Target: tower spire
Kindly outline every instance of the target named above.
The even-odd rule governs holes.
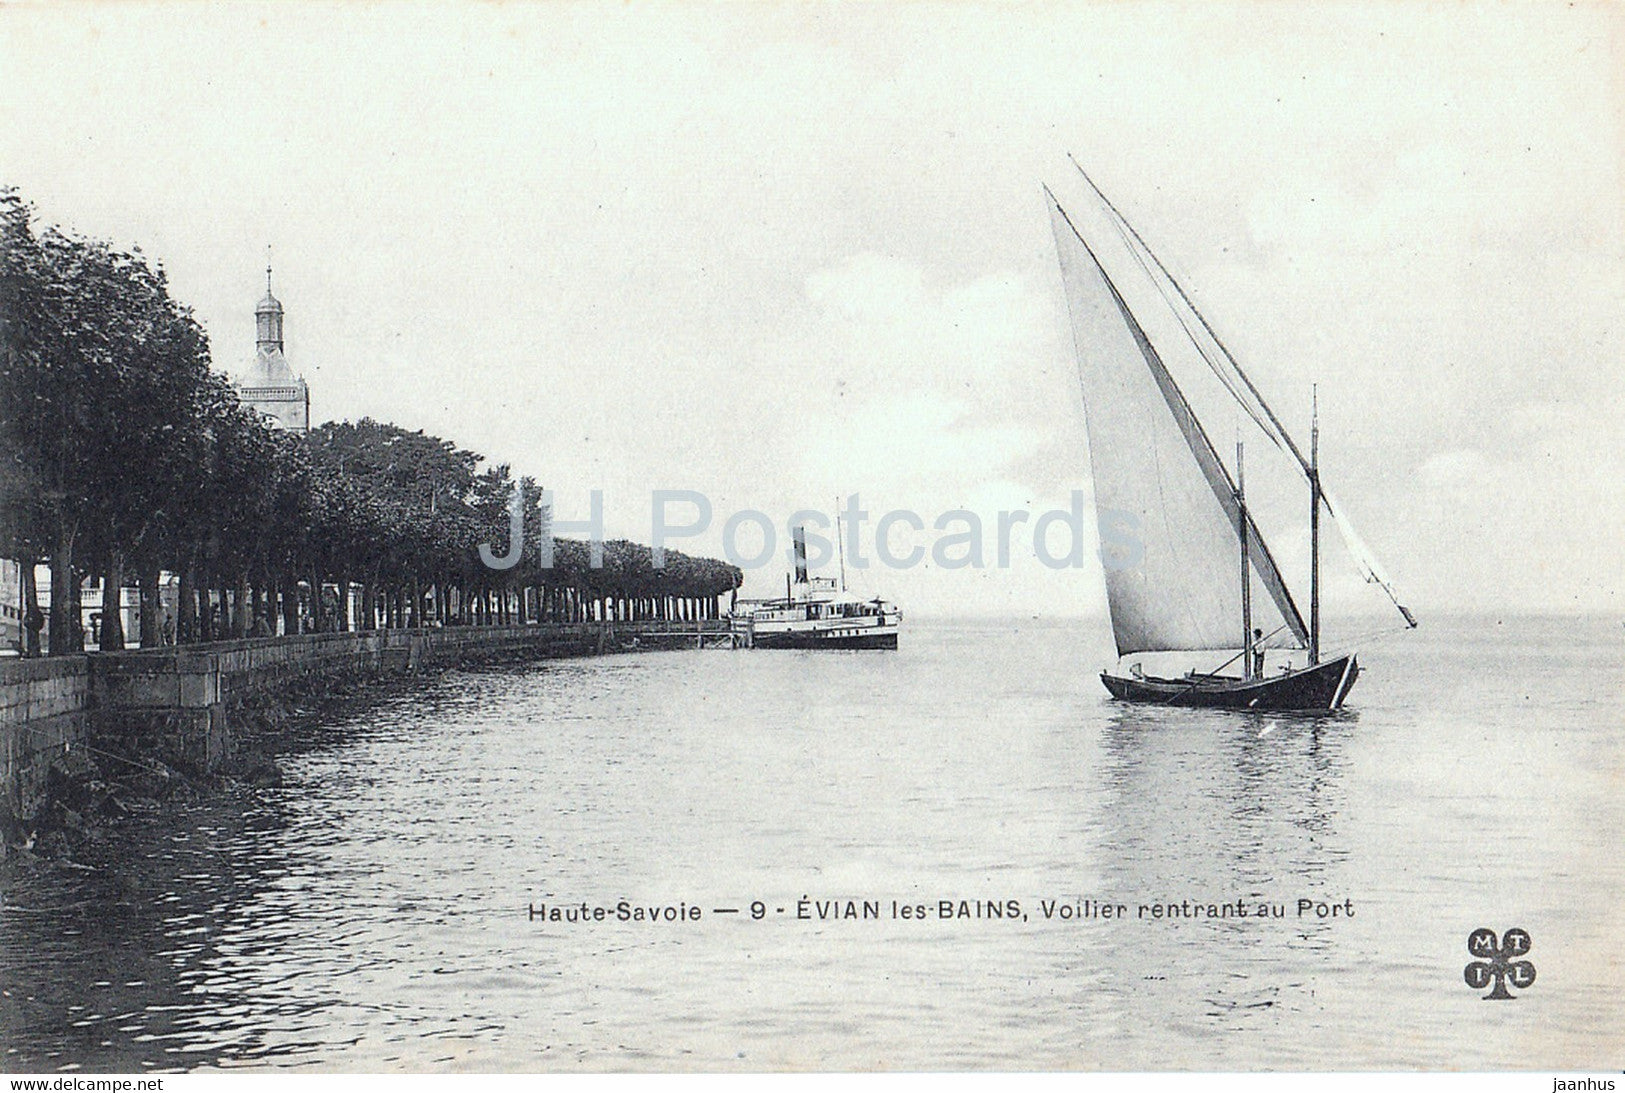
[[[283,352],[283,308],[271,291],[272,268],[270,258],[271,247],[267,245],[267,259],[266,274],[267,290],[264,298],[256,308],[256,325],[258,350],[266,352]]]

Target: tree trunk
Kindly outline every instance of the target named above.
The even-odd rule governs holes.
[[[299,634],[298,583],[293,573],[285,572],[279,580],[283,629],[284,635],[291,636]]]
[[[68,618],[70,633],[69,640],[70,650],[75,653],[83,653],[86,648],[82,599],[83,585],[90,575],[81,571],[76,566],[72,569],[68,591],[69,605]]]
[[[232,629],[232,637],[240,639],[251,635],[253,621],[251,614],[250,591],[248,572],[244,570],[237,578]]]
[[[40,657],[40,631],[44,616],[38,605],[38,596],[35,570],[36,559],[26,558],[19,563],[20,573],[20,617],[23,627],[22,655],[26,657]]]
[[[78,629],[71,620],[71,612],[76,608],[75,597],[70,595],[75,577],[73,565],[75,530],[65,518],[60,521],[52,555],[50,568],[52,577],[50,599],[48,651],[50,655],[62,655],[83,650],[73,648],[74,636]]]
[[[206,604],[203,592],[195,575],[190,570],[182,576],[182,593],[179,606],[180,618],[177,627],[178,643],[189,644],[207,641],[205,624]]]
[[[162,624],[162,610],[159,585],[159,569],[149,563],[141,566],[138,578],[140,593],[140,634],[139,639],[141,648],[152,648],[163,645]]]
[[[121,552],[111,548],[103,575],[102,618],[99,647],[103,651],[122,651],[125,646],[123,619],[123,560]]]
[[[310,590],[310,604],[309,615],[311,622],[311,630],[318,633],[326,631],[325,615],[322,592],[322,586],[318,573],[313,569],[309,572]]]
[[[196,582],[195,571],[192,563],[188,562],[183,568],[180,580],[177,609],[178,613],[176,636],[178,644],[192,643],[198,639],[198,621],[196,599]]]

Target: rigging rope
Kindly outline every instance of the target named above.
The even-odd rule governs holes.
[[[1345,653],[1357,652],[1356,646],[1365,644],[1378,638],[1409,631],[1415,627],[1408,626],[1391,626],[1377,629],[1347,640],[1328,653],[1323,651],[1322,656],[1323,661]]]
[[[1291,437],[1218,334],[1149,246],[1075,159],[1068,157],[1106,209],[1120,232],[1127,232],[1132,238],[1131,250],[1138,248],[1154,263],[1198,322],[1234,372],[1269,419],[1274,428],[1264,430],[1278,446],[1285,445],[1295,457],[1305,475],[1310,473],[1309,464]]]
[[[1314,482],[1314,470],[1231,352],[1160,259],[1083,168],[1069,154],[1069,158],[1106,210],[1109,220],[1143,273],[1155,288],[1205,364],[1240,407],[1277,447],[1290,452],[1308,481]],[[1378,585],[1405,619],[1408,629],[1417,626],[1416,620],[1400,598],[1373,555],[1323,489],[1316,492],[1337,527],[1365,582]],[[1185,310],[1192,314],[1235,376],[1229,378],[1185,319]],[[1249,400],[1236,389],[1234,379],[1239,379],[1251,396]],[[1163,282],[1177,293],[1183,308],[1170,296]],[[1267,426],[1254,408],[1254,404],[1269,418]],[[1147,263],[1147,259],[1156,266],[1155,274]]]
[[[1134,260],[1161,297],[1196,351],[1235,402],[1277,447],[1286,450],[1279,438],[1238,389],[1234,379],[1227,376],[1205,347],[1164,285],[1164,279],[1158,277],[1146,260],[1147,253],[1137,246],[1130,227],[1118,216],[1114,215],[1111,221]]]

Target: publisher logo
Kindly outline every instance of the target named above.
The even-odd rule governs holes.
[[[1494,985],[1492,992],[1484,996],[1484,1000],[1512,1000],[1516,997],[1506,989],[1508,983],[1521,990],[1530,987],[1536,979],[1536,967],[1529,961],[1516,959],[1528,953],[1533,945],[1528,932],[1520,928],[1511,928],[1499,939],[1493,930],[1479,927],[1470,934],[1467,943],[1468,951],[1478,959],[1466,965],[1464,975],[1466,983],[1476,990]]]

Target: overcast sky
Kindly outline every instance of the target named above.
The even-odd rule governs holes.
[[[370,416],[448,436],[556,489],[562,516],[585,516],[589,488],[605,491],[610,533],[647,539],[652,488],[702,490],[714,504],[713,532],[675,547],[717,553],[722,519],[745,506],[784,519],[856,490],[869,511],[973,509],[986,523],[988,570],[853,573],[853,585],[919,610],[1080,614],[1104,609],[1099,572],[1044,569],[1018,533],[1010,570],[993,568],[997,512],[1057,507],[1089,484],[1083,413],[1041,182],[1069,192],[1068,151],[1084,163],[1184,283],[1290,425],[1306,423],[1311,381],[1321,389],[1325,477],[1420,616],[1469,609],[1621,609],[1625,604],[1625,333],[1625,6],[1420,3],[770,6],[766,5],[11,5],[0,10],[0,181],[18,186],[48,221],[146,251],[208,329],[219,368],[248,362],[269,243],[291,364],[311,382],[314,421]],[[746,590],[771,593],[784,565],[753,571]]]

